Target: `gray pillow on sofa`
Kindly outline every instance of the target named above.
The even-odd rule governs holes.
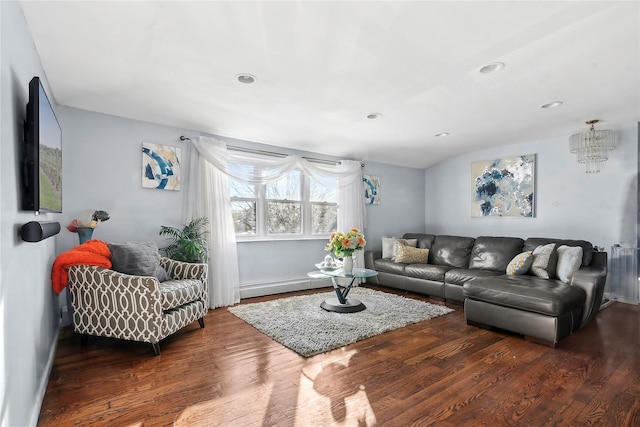
[[[160,265],[160,256],[157,244],[156,242],[139,243],[137,242],[129,242],[125,243],[108,243],[111,254],[112,269],[118,272],[131,275],[156,277],[161,282],[168,279],[167,273]]]

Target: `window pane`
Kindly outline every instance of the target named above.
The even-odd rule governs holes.
[[[302,208],[300,203],[270,202],[268,204],[268,234],[300,234],[302,229],[301,212]]]
[[[335,205],[328,205],[312,204],[312,234],[329,233],[335,231],[337,228],[337,215],[338,207]]]
[[[256,203],[253,201],[231,201],[232,212],[236,235],[256,235]]]
[[[310,179],[310,201],[315,202],[322,202],[337,203],[337,181],[336,177],[328,176],[314,176],[314,178]]]
[[[249,184],[236,180],[230,176],[229,179],[230,197],[251,198],[255,198],[255,186],[250,184]],[[241,176],[251,172],[253,168],[253,165],[239,164],[230,163],[228,166],[230,174],[235,175]]]
[[[300,179],[300,171],[291,171],[284,177],[273,183],[268,183],[266,187],[267,191],[267,199],[292,200],[301,200]]]

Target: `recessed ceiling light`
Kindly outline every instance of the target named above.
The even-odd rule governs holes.
[[[434,135],[434,136],[439,137],[444,137],[449,135],[449,133],[445,132],[441,133],[439,133]]]
[[[505,66],[505,64],[501,62],[495,62],[486,65],[481,68],[480,68],[479,72],[483,74],[488,74],[496,72],[502,70]]]
[[[256,77],[250,74],[244,73],[240,74],[239,73],[236,77],[239,82],[245,84],[252,84],[256,81]]]
[[[382,114],[380,113],[370,113],[372,114],[368,114],[367,117],[369,119],[377,119],[382,117]]]
[[[561,106],[563,103],[560,101],[555,101],[553,102],[541,105],[540,108],[547,109],[555,108]]]

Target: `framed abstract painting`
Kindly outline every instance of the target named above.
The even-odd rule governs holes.
[[[471,164],[471,217],[485,217],[489,216],[534,218],[535,186],[535,154],[531,154],[476,162]]]
[[[181,179],[180,178],[180,161],[181,149],[177,147],[148,143],[143,143],[142,148],[142,187],[177,191],[180,190]]]
[[[376,205],[380,203],[380,177],[371,175],[364,175],[363,178],[364,192],[364,196],[365,204],[374,204]]]

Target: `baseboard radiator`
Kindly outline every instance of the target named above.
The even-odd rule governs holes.
[[[611,270],[612,280],[612,299],[620,302],[637,305],[639,304],[639,295],[638,258],[640,255],[640,249],[631,247],[623,247],[615,244],[612,248]]]

